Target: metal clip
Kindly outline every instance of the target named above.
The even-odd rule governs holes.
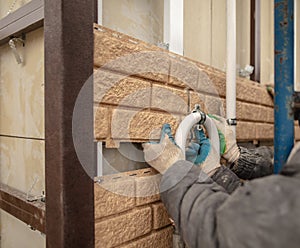
[[[198,104],[196,104],[192,112],[193,113],[199,112],[201,116],[201,121],[197,124],[199,125],[203,125],[205,123],[206,119],[206,114],[201,111],[201,106]]]
[[[201,107],[200,104],[195,104],[195,106],[192,112],[196,112],[201,111]]]
[[[197,123],[196,128],[198,131],[202,131],[203,130],[203,126],[199,124],[198,125]]]
[[[237,126],[237,119],[235,118],[231,118],[233,119],[227,119],[227,124],[231,126]]]
[[[23,63],[23,59],[22,57],[17,50],[17,43],[22,44],[23,48],[25,45],[25,39],[21,38],[18,38],[14,37],[9,40],[9,45],[12,50],[18,64],[19,64]]]
[[[159,42],[158,41],[157,46],[163,49],[169,50],[169,43]]]

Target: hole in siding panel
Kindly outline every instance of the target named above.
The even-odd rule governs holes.
[[[102,146],[102,176],[116,174],[124,172],[129,172],[141,169],[145,169],[150,167],[144,160],[144,155],[142,145],[139,143],[121,143],[119,148],[105,148],[105,146]],[[129,176],[138,176],[133,174]]]

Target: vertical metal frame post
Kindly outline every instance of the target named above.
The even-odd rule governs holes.
[[[294,0],[275,0],[275,103],[274,110],[275,114],[274,143],[275,148],[274,167],[275,173],[279,173],[285,163],[294,144],[294,120],[292,112],[292,98],[294,86]]]
[[[94,204],[93,179],[88,176],[79,162],[74,146],[72,136],[72,117],[76,99],[84,83],[93,74],[93,32],[94,10],[94,0],[80,1],[58,0],[45,0],[45,18],[44,22],[45,34],[45,107],[46,171],[46,242],[48,248],[73,247],[71,248],[81,247],[90,248],[94,247]],[[82,116],[82,132],[93,141],[93,90],[91,85],[88,90],[88,95],[90,107]],[[94,143],[87,145],[87,151],[93,152]]]

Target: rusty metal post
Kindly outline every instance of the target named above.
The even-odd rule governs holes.
[[[294,144],[294,120],[292,111],[292,107],[294,83],[294,0],[275,0],[275,107],[275,125],[274,142],[275,150],[274,167],[275,173],[279,173],[285,163]]]
[[[93,74],[93,32],[94,10],[94,0],[79,1],[61,0],[45,0],[45,18],[44,22],[45,34],[45,123],[46,155],[45,159],[46,169],[46,242],[48,248],[60,248],[65,247],[80,248],[94,248],[94,204],[93,181],[82,168],[75,151],[72,135],[72,119],[75,102],[80,91],[85,82]],[[91,153],[90,157],[93,158],[93,88],[91,83],[87,94],[89,106],[82,116],[82,131],[91,142],[86,145],[86,151]]]

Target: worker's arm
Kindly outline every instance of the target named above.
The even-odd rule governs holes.
[[[220,141],[221,153],[222,157],[227,161],[227,165],[240,179],[248,180],[265,176],[273,174],[273,153],[271,149],[267,147],[262,147],[250,149],[243,147],[239,147],[236,142],[236,139],[231,128],[228,124],[225,118],[215,115],[210,115],[210,116],[218,128]]]
[[[289,247],[299,247],[300,241],[300,193],[298,189],[300,188],[300,165],[294,165],[282,172],[288,176],[272,176],[248,182],[242,187],[240,187],[231,195],[225,192],[225,190],[206,175],[197,167],[186,161],[178,161],[166,171],[162,178],[161,187],[161,198],[180,233],[184,240],[190,248],[206,247],[212,248],[223,247],[254,247],[258,248],[271,247],[276,248],[288,246]]]
[[[161,187],[161,197],[170,215],[175,222],[175,224],[183,238],[189,247],[208,247],[212,248],[217,247],[216,226],[216,213],[218,209],[228,197],[229,195],[224,188],[215,183],[207,174],[203,173],[200,168],[187,161],[178,161],[166,171],[162,178]]]

